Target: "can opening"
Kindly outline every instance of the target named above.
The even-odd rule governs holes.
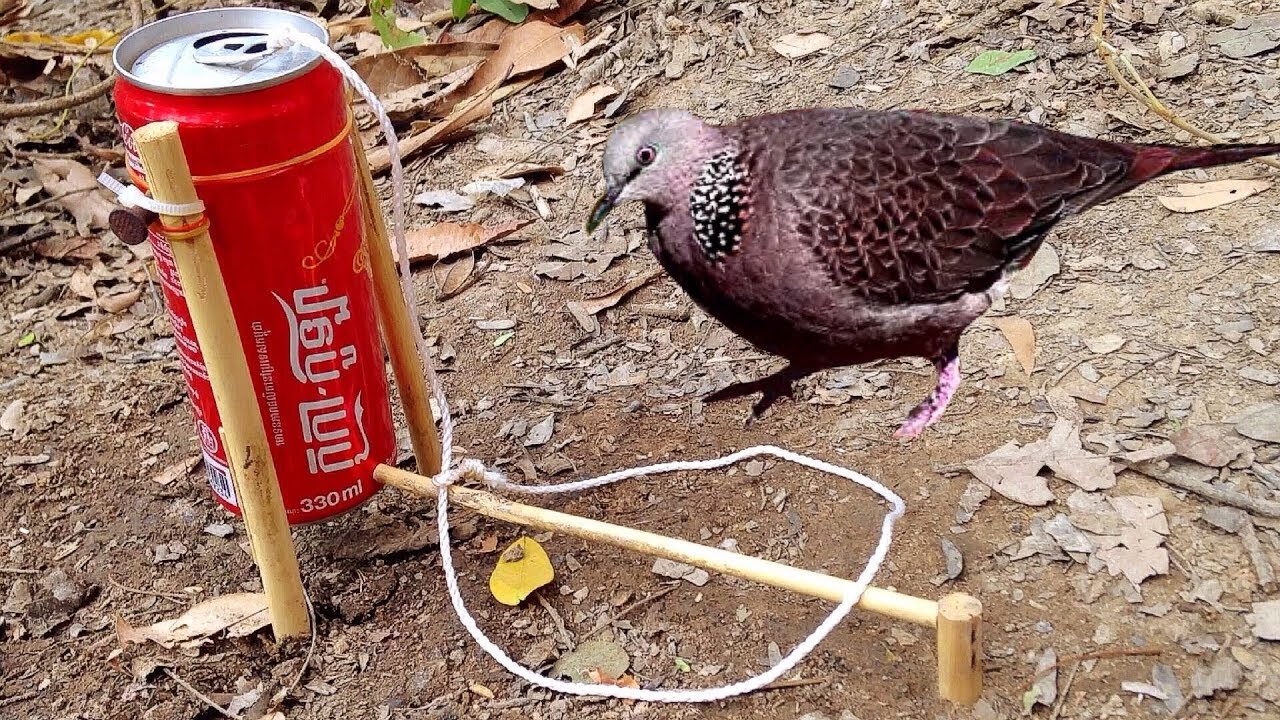
[[[267,53],[266,33],[251,31],[230,31],[212,33],[197,39],[192,43],[195,61],[204,64],[225,65],[251,61],[259,58]]]

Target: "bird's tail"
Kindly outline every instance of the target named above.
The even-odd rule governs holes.
[[[1130,170],[1130,178],[1135,181],[1142,182],[1176,171],[1233,164],[1271,155],[1280,155],[1280,144],[1221,144],[1202,148],[1167,145],[1140,145]]]

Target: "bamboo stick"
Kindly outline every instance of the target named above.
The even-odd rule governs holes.
[[[840,602],[853,582],[848,580],[678,539],[510,501],[487,492],[453,485],[450,489],[450,499],[457,504],[493,518],[540,529],[563,533],[693,565],[834,602]],[[874,587],[867,587],[857,606],[861,609],[928,627],[935,626],[939,605],[934,601]],[[437,491],[428,478],[386,465],[378,465],[373,475],[381,482],[414,494],[433,498]]]
[[[938,603],[937,627],[938,691],[941,698],[958,704],[971,705],[979,699],[982,689],[982,605],[976,598],[962,593],[955,593],[943,597]]]
[[[273,631],[277,639],[308,636],[310,625],[299,567],[267,439],[249,369],[207,225],[170,240],[172,250],[223,425],[223,436],[239,504],[268,602]],[[175,122],[163,120],[139,128],[133,135],[147,178],[151,195],[163,203],[190,203],[198,200]],[[163,224],[173,227],[192,225],[204,219],[202,214],[160,217]]]
[[[430,396],[420,362],[415,337],[420,331],[402,294],[389,241],[389,236],[365,151],[358,137],[354,135],[353,143],[364,201],[365,244],[369,251],[376,306],[409,430],[410,438],[419,471],[427,475],[437,475],[441,469],[441,446],[429,400]]]

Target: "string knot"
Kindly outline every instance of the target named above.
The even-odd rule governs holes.
[[[490,487],[496,487],[506,481],[501,473],[489,470],[480,460],[469,458],[463,460],[455,467],[444,471],[432,477],[431,481],[437,488],[444,489],[462,480],[467,480]]]

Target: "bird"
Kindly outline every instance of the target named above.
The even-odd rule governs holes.
[[[793,398],[793,383],[819,371],[907,357],[925,357],[937,371],[936,384],[893,435],[914,439],[941,417],[961,382],[958,344],[963,332],[1007,290],[1012,275],[1029,263],[1051,231],[1061,222],[1171,172],[1225,165],[1280,152],[1280,144],[1222,144],[1204,147],[1119,142],[1086,137],[1020,121],[917,110],[877,110],[814,107],[779,111],[716,125],[682,109],[664,108],[643,111],[619,123],[607,137],[602,162],[605,189],[588,216],[585,228],[593,234],[614,207],[632,201],[642,202],[649,247],[665,271],[701,309],[759,350],[788,361],[782,369],[757,380],[734,383],[705,397],[707,403],[761,394],[747,418],[748,425],[781,398]]]

